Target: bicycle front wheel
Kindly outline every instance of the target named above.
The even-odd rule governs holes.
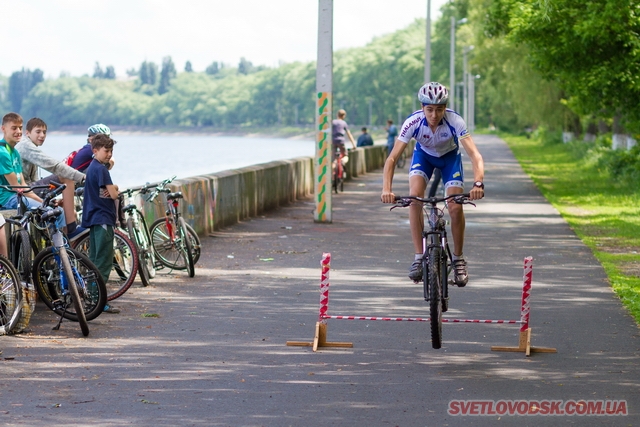
[[[134,243],[136,250],[138,254],[138,274],[144,287],[149,286],[150,282],[150,274],[147,266],[145,257],[146,251],[141,242],[141,234],[139,230],[134,226],[133,218],[129,217],[127,220],[127,229],[129,236],[130,240]]]
[[[85,318],[89,321],[94,319],[102,313],[107,300],[107,290],[104,282],[97,268],[86,255],[75,250],[67,248],[66,252],[70,264],[77,274],[72,276],[77,287]],[[49,308],[61,316],[64,308],[59,306],[56,302],[68,303],[67,298],[68,294],[64,289],[61,280],[61,264],[56,258],[56,254],[53,247],[48,247],[39,253],[34,260],[33,269],[33,282],[40,298]],[[78,321],[76,307],[69,306],[63,316],[69,320]]]
[[[183,255],[185,259],[186,268],[189,277],[195,277],[195,267],[193,259],[193,250],[191,242],[187,228],[186,223],[182,217],[179,217],[178,220],[179,224],[179,228],[180,238],[182,243],[182,247]]]
[[[11,331],[19,321],[22,305],[22,292],[20,280],[20,276],[11,262],[0,254],[0,332],[0,336]]]
[[[442,275],[440,274],[441,256],[441,248],[436,246],[428,249],[428,271],[426,274],[428,278],[429,288],[430,318],[432,345],[433,349],[439,349],[442,345],[442,307],[441,303],[442,293]]]
[[[77,280],[76,275],[71,267],[69,257],[66,248],[61,248],[59,254],[63,269],[69,293],[77,319],[80,325],[83,336],[88,336],[90,332],[84,310],[80,294],[84,287],[82,282]]]
[[[185,222],[190,242],[191,242],[192,251],[194,266],[200,258],[201,252],[201,243],[198,235],[194,229],[189,224]]]
[[[116,228],[114,230],[114,249],[113,266],[106,284],[107,292],[107,300],[110,301],[122,296],[132,285],[138,271],[138,255],[134,244],[124,232]],[[89,255],[90,239],[90,235],[89,234],[78,239],[74,244],[74,248],[84,254]]]

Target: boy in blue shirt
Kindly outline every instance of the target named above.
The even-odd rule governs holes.
[[[116,206],[115,201],[118,197],[118,186],[113,184],[109,171],[107,167],[111,158],[115,141],[105,134],[97,134],[91,143],[93,159],[85,172],[86,176],[85,183],[82,222],[82,227],[90,229],[90,239],[89,256],[100,272],[106,284],[113,266],[114,251],[113,247],[114,235],[114,228],[116,224]],[[107,306],[104,311],[111,312],[119,312],[119,310]]]

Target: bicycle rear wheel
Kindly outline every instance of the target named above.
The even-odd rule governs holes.
[[[107,300],[107,289],[97,268],[86,255],[73,249],[67,248],[67,253],[70,264],[78,273],[74,278],[79,294],[85,316],[88,321],[92,320],[102,313]],[[48,247],[39,253],[34,260],[33,269],[33,282],[40,298],[49,308],[61,316],[63,311],[55,302],[59,300],[66,304],[66,293],[62,290],[60,264],[52,247]],[[77,308],[70,306],[64,315],[66,319],[77,321],[78,317],[76,313]]]
[[[432,345],[433,349],[439,349],[442,345],[442,307],[441,303],[442,291],[442,275],[440,274],[441,254],[441,248],[437,246],[428,249],[428,272],[425,274],[428,276],[429,288],[430,318]]]
[[[0,335],[11,332],[19,320],[22,307],[22,290],[19,275],[12,263],[0,254]]]
[[[187,268],[186,259],[183,252],[178,248],[179,230],[173,230],[175,224],[171,221],[167,222],[167,217],[162,217],[153,222],[150,231],[152,244],[157,260],[163,265],[172,269],[183,270]]]
[[[13,232],[11,239],[11,246],[12,244],[11,253],[12,258],[11,260],[18,271],[20,275],[21,280],[25,282],[29,281],[31,277],[32,259],[31,244],[28,232],[24,229],[18,229]]]
[[[406,156],[407,156],[405,151],[403,151],[403,152],[397,161],[397,167],[400,168],[404,168],[404,167],[406,163]]]
[[[116,228],[114,230],[114,251],[113,266],[106,284],[107,294],[107,300],[110,301],[122,296],[132,285],[138,272],[138,255],[134,244],[124,232]],[[78,239],[74,244],[73,248],[78,251],[89,256],[90,238],[89,232],[86,235]]]

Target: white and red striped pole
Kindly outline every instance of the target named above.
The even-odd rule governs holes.
[[[320,289],[320,300],[319,317],[318,321],[325,323],[328,308],[329,294],[329,277],[331,254],[329,253],[323,253],[321,264],[322,268],[321,276]]]
[[[520,332],[525,332],[529,329],[530,309],[530,294],[532,279],[532,267],[533,257],[526,257],[524,260],[524,264],[523,287],[522,291],[521,314],[521,325]]]

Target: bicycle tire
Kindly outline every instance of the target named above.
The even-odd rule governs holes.
[[[103,312],[107,299],[107,291],[106,286],[97,268],[86,255],[73,249],[67,248],[67,253],[69,260],[85,283],[81,297],[85,318],[89,321],[93,320]],[[60,280],[60,268],[56,260],[53,247],[47,247],[35,257],[33,269],[33,282],[40,298],[46,305],[58,315],[62,315],[62,311],[54,307],[54,301],[61,299],[63,295]],[[66,319],[77,321],[76,311],[68,309],[64,315]]]
[[[167,227],[167,217],[163,217],[153,221],[150,231],[152,244],[157,260],[163,265],[172,269],[181,270],[186,269],[186,263],[184,258],[175,243],[175,238],[172,242],[169,229]]]
[[[186,269],[189,277],[195,277],[195,267],[193,259],[193,252],[191,242],[184,218],[180,217],[178,219],[179,225],[179,229],[181,240],[184,244],[182,248],[184,255],[186,263]]]
[[[191,241],[193,258],[194,266],[199,261],[201,253],[201,244],[200,239],[195,229],[185,222],[189,236]]]
[[[13,232],[11,240],[11,259],[16,269],[19,273],[21,280],[25,282],[29,281],[31,277],[32,259],[31,243],[29,233],[24,229],[20,228]]]
[[[19,321],[22,308],[22,302],[23,294],[19,274],[10,260],[0,254],[0,330],[4,333],[10,333],[11,331]]]
[[[146,263],[145,254],[146,253],[145,249],[141,247],[140,241],[139,232],[134,225],[133,218],[129,217],[126,222],[127,229],[130,239],[135,246],[138,256],[138,275],[144,287],[149,286],[150,282],[149,283],[150,278]]]
[[[400,168],[404,168],[404,167],[406,164],[406,154],[404,150],[397,162],[397,167]]]
[[[430,318],[432,345],[433,349],[439,349],[442,345],[442,307],[441,303],[442,287],[442,275],[440,274],[441,250],[439,246],[428,248],[428,270],[429,294]]]
[[[448,269],[448,257],[446,251],[441,250],[440,265],[440,269],[442,289],[441,301],[442,309],[443,313],[448,311],[448,278],[449,274]]]
[[[121,296],[132,286],[138,271],[138,257],[135,245],[129,238],[126,233],[114,227],[114,254],[113,267],[106,284],[107,292],[107,301],[111,301]],[[86,235],[79,238],[73,243],[73,248],[89,256],[89,248],[90,236],[88,232]]]
[[[146,258],[147,268],[149,272],[149,277],[154,278],[156,274],[155,267],[156,262],[155,259],[155,254],[152,247],[151,238],[147,224],[145,219],[142,213],[138,210],[138,220],[140,232],[141,241],[143,241],[146,249]],[[199,241],[198,243],[198,252],[199,250]],[[195,261],[195,255],[194,257],[194,263]]]
[[[77,279],[72,269],[66,248],[61,248],[59,254],[68,285],[67,285],[73,304],[77,319],[80,325],[83,336],[88,336],[90,332],[87,320],[84,312],[84,308],[81,301],[79,289],[77,289],[83,285],[78,285]]]

